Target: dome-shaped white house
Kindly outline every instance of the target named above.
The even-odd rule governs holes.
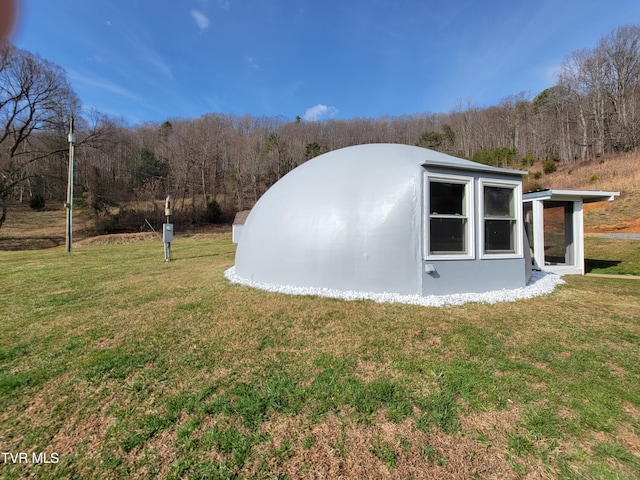
[[[419,147],[395,144],[369,144],[340,149],[319,156],[301,165],[283,177],[264,194],[251,211],[243,227],[236,254],[235,272],[239,277],[256,282],[301,287],[314,287],[365,292],[386,292],[427,295],[486,291],[525,286],[530,276],[530,263],[523,233],[521,179],[524,172],[490,167]]]

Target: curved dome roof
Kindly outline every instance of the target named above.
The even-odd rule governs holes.
[[[421,292],[420,245],[421,165],[433,162],[445,166],[484,168],[483,166],[423,148],[396,144],[371,144],[344,148],[321,155],[301,165],[283,177],[262,196],[247,218],[237,250],[235,271],[238,276],[249,280],[273,284],[361,291],[415,294]]]

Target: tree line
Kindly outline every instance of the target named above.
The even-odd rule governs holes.
[[[68,118],[73,115],[79,130],[75,184],[79,199],[101,219],[100,230],[127,229],[147,218],[159,223],[163,213],[157,201],[171,192],[176,201],[177,218],[186,223],[200,223],[219,205],[226,216],[251,206],[276,181],[298,165],[325,152],[356,144],[385,142],[417,145],[495,166],[526,168],[541,160],[550,166],[585,161],[609,154],[637,150],[640,139],[640,26],[627,24],[602,37],[595,47],[569,53],[559,69],[555,85],[535,95],[523,93],[506,97],[497,105],[482,107],[460,102],[448,113],[428,113],[400,116],[311,122],[273,117],[240,116],[212,113],[196,119],[170,119],[161,123],[147,123],[131,126],[97,112],[84,112],[62,68],[34,54],[8,46],[1,52],[0,65],[0,227],[6,216],[8,203],[38,196],[52,202],[65,198],[68,159]]]

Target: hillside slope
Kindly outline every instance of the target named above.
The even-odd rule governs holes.
[[[589,233],[640,233],[640,153],[627,153],[616,156],[612,156],[587,162],[560,166],[556,172],[545,175],[538,181],[543,188],[559,188],[589,190],[619,191],[621,195],[612,202],[585,205],[585,231]],[[543,170],[539,164],[529,168],[530,173]]]

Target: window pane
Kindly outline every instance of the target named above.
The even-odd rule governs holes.
[[[485,216],[498,217],[514,217],[513,189],[509,188],[485,186],[484,189],[484,202]]]
[[[516,222],[513,220],[485,220],[485,252],[515,253],[514,238],[515,238],[514,231]]]
[[[438,181],[431,181],[429,184],[430,195],[429,199],[430,211],[431,214],[453,215],[466,215],[465,206],[465,184],[440,182]]]
[[[466,228],[466,219],[462,218],[434,218],[432,217],[430,221],[430,253],[447,253],[451,252],[456,253],[466,252],[466,240],[465,236]]]

